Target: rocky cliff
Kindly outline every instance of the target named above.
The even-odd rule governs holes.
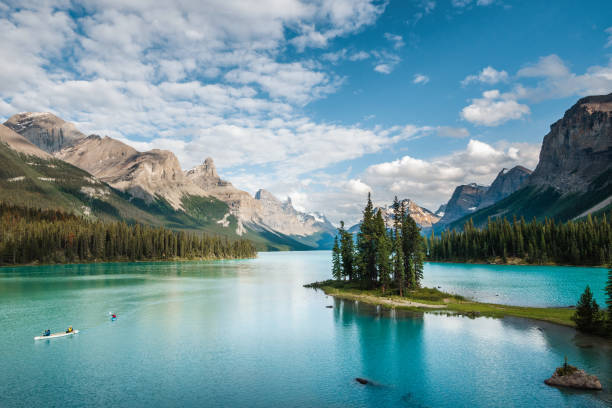
[[[0,142],[5,144],[12,149],[20,153],[28,155],[33,155],[45,159],[50,159],[52,156],[39,148],[22,136],[11,129],[3,125],[0,125]]]
[[[589,190],[594,180],[607,171],[610,171],[612,164],[612,94],[598,96],[591,96],[580,99],[576,104],[566,111],[563,117],[552,125],[549,133],[544,137],[539,162],[529,181],[529,185],[538,186],[553,187],[561,193],[576,192],[584,192]],[[611,183],[609,177],[606,183]]]
[[[466,215],[474,212],[482,202],[489,188],[489,187],[472,183],[470,184],[457,186],[445,208],[444,215],[440,220],[438,224],[442,225],[447,224]]]
[[[14,115],[3,124],[23,136],[35,145],[46,152],[53,153],[58,151],[65,147],[73,145],[86,136],[77,130],[73,123],[67,122],[56,116],[47,112],[27,112]]]
[[[117,189],[128,193],[149,203],[160,197],[164,199],[175,209],[181,209],[183,195],[195,195],[204,196],[205,192],[186,178],[175,155],[171,152],[157,149],[145,152],[139,152],[127,145],[117,140],[107,137],[93,135],[79,141],[73,146],[67,147],[56,153],[57,157],[86,171]]]
[[[518,190],[525,185],[532,171],[522,166],[516,166],[511,169],[502,169],[486,192],[477,208],[480,209],[490,206],[503,199]]]

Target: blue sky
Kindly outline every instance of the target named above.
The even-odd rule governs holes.
[[[0,1],[0,55],[4,61],[0,74],[0,119],[21,111],[51,111],[87,132],[114,136],[141,150],[164,148],[175,152],[185,170],[213,156],[222,176],[250,193],[263,187],[282,197],[290,196],[300,209],[325,212],[333,221],[356,221],[368,190],[378,204],[388,203],[394,195],[409,198],[433,210],[448,199],[456,185],[471,182],[489,184],[501,169],[519,164],[535,168],[543,135],[580,96],[612,92],[612,6],[611,2],[460,0],[415,1],[333,0],[189,1],[140,2],[51,0],[32,2]]]

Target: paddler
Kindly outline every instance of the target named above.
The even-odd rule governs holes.
[[[72,326],[70,326],[66,331],[66,333],[71,333],[73,330]]]
[[[48,330],[45,330],[43,336],[50,336],[51,332],[50,333],[50,329],[46,329]]]

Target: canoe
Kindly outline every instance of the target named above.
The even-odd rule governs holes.
[[[79,330],[73,330],[72,332],[68,333],[65,332],[53,333],[51,335],[47,336],[38,336],[34,337],[34,340],[41,340],[55,338],[69,336],[75,334],[79,332]]]

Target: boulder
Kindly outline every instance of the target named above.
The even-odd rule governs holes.
[[[558,367],[552,377],[544,381],[546,385],[553,386],[566,387],[579,389],[596,390],[601,390],[602,386],[598,378],[594,375],[588,375],[585,371],[570,365],[565,365],[567,366]]]

